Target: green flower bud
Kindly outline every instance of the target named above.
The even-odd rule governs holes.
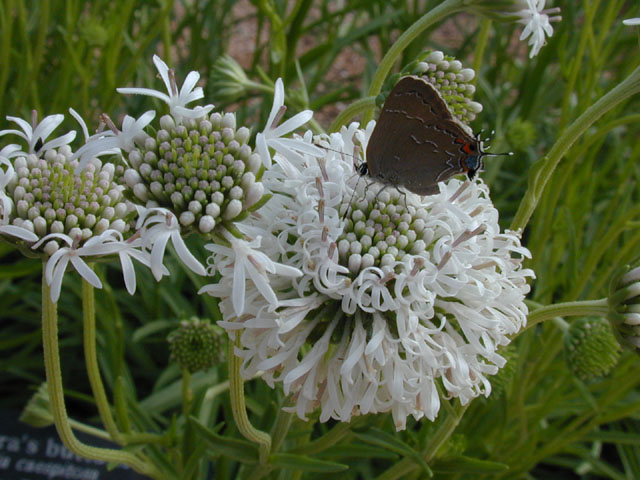
[[[564,338],[565,358],[569,367],[577,378],[586,381],[607,375],[617,363],[620,356],[621,347],[616,338],[610,325],[604,318],[592,317],[585,317],[572,322]]]
[[[609,304],[609,313],[608,318],[614,328],[616,334],[623,344],[638,353],[640,353],[640,267],[633,268],[626,266],[617,271],[613,278],[610,285],[610,292],[608,300]]]
[[[206,370],[215,364],[224,360],[224,348],[223,331],[206,320],[201,320],[193,316],[192,319],[180,321],[180,327],[169,334],[168,338],[171,354],[171,360],[176,362],[181,368],[186,369],[191,373]]]
[[[221,102],[228,103],[247,95],[247,88],[251,83],[241,66],[229,55],[221,55],[215,61],[210,73],[210,80],[209,85],[210,97],[217,103]]]
[[[506,136],[510,146],[513,150],[521,152],[525,150],[534,143],[536,135],[535,129],[533,125],[530,121],[518,118],[514,121],[509,123],[507,127]]]

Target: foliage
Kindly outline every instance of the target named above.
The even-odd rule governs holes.
[[[3,0],[0,13],[0,113],[28,118],[31,108],[43,116],[73,108],[96,124],[101,111],[142,113],[148,98],[117,96],[115,87],[155,84],[151,55],[158,52],[182,79],[192,69],[202,73],[206,100],[238,115],[238,123],[260,132],[271,107],[271,91],[276,78],[283,77],[292,114],[307,108],[316,111],[314,129],[326,130],[344,106],[365,96],[382,56],[398,37],[439,1],[319,0],[254,0],[249,4],[223,0],[175,1],[98,0],[90,2],[54,0]],[[252,424],[272,435],[272,478],[321,478],[329,472],[336,478],[421,478],[432,473],[438,478],[640,478],[640,401],[637,357],[625,352],[610,376],[586,383],[575,378],[563,359],[563,329],[547,321],[530,328],[516,339],[515,373],[502,394],[473,401],[468,408],[446,401],[436,421],[410,422],[406,431],[396,434],[389,415],[359,417],[350,424],[303,422],[280,411],[286,400],[258,379],[245,383],[247,406]],[[529,185],[531,166],[548,152],[569,125],[640,65],[638,27],[623,26],[621,19],[640,15],[638,4],[621,0],[577,2],[568,0],[553,2],[562,9],[562,21],[554,24],[555,33],[537,57],[529,59],[524,45],[516,40],[521,28],[462,12],[423,33],[405,49],[397,66],[407,64],[425,49],[440,49],[477,69],[476,100],[485,107],[472,127],[496,132],[491,145],[494,151],[514,150],[515,156],[488,159],[484,175],[504,228],[509,226]],[[250,477],[259,457],[258,447],[242,437],[234,423],[225,386],[226,363],[191,377],[193,396],[189,415],[181,415],[181,372],[169,360],[168,334],[183,319],[218,311],[213,299],[195,294],[205,282],[175,262],[168,266],[171,276],[156,284],[149,272],[138,270],[138,294],[129,297],[114,266],[99,265],[99,275],[115,280],[97,296],[99,361],[108,391],[129,406],[117,422],[150,432],[167,430],[151,448],[149,456],[161,464],[165,446],[172,456],[163,460],[166,471],[189,478],[206,478],[208,470],[194,462],[200,455],[211,459],[215,478]],[[640,250],[640,141],[640,101],[636,95],[622,101],[579,136],[562,158],[542,193],[522,240],[534,256],[527,266],[536,272],[530,306],[604,298],[614,270],[635,260]],[[0,406],[18,408],[29,399],[24,385],[37,387],[44,379],[39,341],[40,267],[1,244],[0,289],[3,298],[0,382]],[[79,278],[66,278],[59,304],[65,385],[73,398],[72,415],[87,420],[96,414],[77,359],[83,349]],[[217,64],[225,52],[241,62],[247,80],[232,97],[223,97]],[[179,440],[173,432],[184,427],[190,434]],[[197,239],[190,239],[196,250],[205,255]],[[524,136],[509,128],[530,128]],[[197,443],[196,431],[206,442]]]

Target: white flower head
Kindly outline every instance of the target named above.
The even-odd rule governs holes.
[[[311,155],[322,155],[322,151],[313,145],[306,144],[295,139],[282,137],[289,134],[308,122],[312,117],[314,113],[310,110],[306,110],[297,114],[280,125],[278,125],[286,110],[284,103],[285,95],[282,79],[278,78],[275,84],[273,105],[264,130],[256,135],[256,148],[262,159],[265,167],[270,167],[272,163],[272,159],[268,148],[272,148],[278,153],[287,159],[293,161],[299,161],[304,153]]]
[[[111,128],[111,133],[103,132],[94,135],[88,138],[85,144],[81,147],[73,154],[72,159],[81,158],[76,170],[76,174],[83,170],[87,163],[90,159],[120,151],[128,152],[134,149],[136,141],[141,141],[148,137],[143,129],[151,122],[155,116],[155,111],[147,111],[140,118],[136,119],[126,114],[122,123],[122,131],[118,130],[107,115],[103,115],[104,122]]]
[[[57,148],[64,145],[67,145],[75,139],[76,133],[77,132],[73,131],[49,141],[45,141],[64,120],[64,115],[60,114],[51,115],[44,118],[41,122],[37,123],[37,115],[34,109],[32,112],[32,124],[21,118],[9,116],[5,117],[19,126],[22,130],[4,130],[0,131],[0,136],[8,134],[14,134],[24,139],[28,145],[28,154],[32,153],[36,154]],[[13,151],[12,156],[17,155]]]
[[[439,389],[464,403],[481,394],[488,395],[492,389],[489,379],[506,361],[496,351],[526,324],[527,308],[523,301],[533,272],[522,268],[522,259],[530,255],[515,232],[500,232],[497,213],[481,180],[470,183],[452,179],[440,185],[440,194],[423,197],[389,188],[383,190],[354,173],[353,157],[358,147],[365,148],[374,123],[364,130],[354,123],[337,134],[313,138],[309,131],[299,140],[311,146],[320,142],[328,149],[321,155],[274,156],[275,165],[264,173],[263,183],[274,195],[263,208],[248,217],[238,228],[261,242],[251,246],[272,261],[303,272],[302,276],[269,275],[269,287],[276,297],[257,281],[236,274],[238,249],[233,254],[216,247],[210,262],[221,275],[219,283],[208,288],[221,299],[222,327],[240,338],[241,348],[235,352],[243,358],[243,375],[247,378],[260,370],[268,384],[281,383],[301,419],[319,406],[321,422],[332,418],[348,422],[353,415],[391,411],[398,430],[406,427],[406,416],[436,418],[440,404]],[[244,292],[242,315],[238,315],[239,291]]]
[[[550,22],[560,21],[562,17],[555,15],[550,17],[549,14],[554,14],[560,12],[559,8],[544,9],[545,4],[545,0],[526,0],[526,7],[519,12],[521,19],[517,21],[525,25],[520,37],[520,41],[530,37],[528,43],[532,47],[529,55],[530,59],[537,55],[542,46],[545,44],[545,36],[551,37],[553,33],[553,28]],[[525,3],[521,0],[520,3]]]
[[[640,26],[640,17],[635,17],[637,18],[631,18],[623,20],[623,24],[629,26]]]
[[[168,91],[168,95],[162,92],[146,88],[117,88],[118,92],[124,94],[138,94],[150,96],[160,99],[169,105],[171,115],[179,122],[184,118],[190,118],[197,119],[205,116],[213,109],[214,105],[199,106],[192,108],[186,108],[187,103],[188,104],[205,96],[201,87],[195,87],[201,75],[197,71],[192,71],[188,74],[182,87],[179,92],[178,90],[173,69],[169,69],[166,63],[156,55],[153,55],[153,61]]]

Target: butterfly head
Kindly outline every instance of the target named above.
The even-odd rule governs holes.
[[[462,166],[469,180],[473,179],[478,171],[484,170],[484,164],[483,157],[488,156],[492,156],[513,155],[513,152],[497,153],[490,153],[485,151],[482,139],[480,138],[481,132],[479,132],[475,138],[475,142],[470,142],[463,145],[462,149],[466,155],[463,160]]]

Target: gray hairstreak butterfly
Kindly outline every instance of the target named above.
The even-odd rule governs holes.
[[[368,176],[386,186],[401,186],[414,193],[421,195],[431,195],[439,192],[438,183],[458,174],[465,174],[472,180],[478,170],[483,170],[483,156],[509,155],[513,153],[490,154],[484,151],[479,135],[474,137],[466,126],[454,118],[445,101],[434,87],[425,80],[416,76],[405,76],[395,85],[385,102],[366,149],[366,162],[358,167],[358,174]]]

